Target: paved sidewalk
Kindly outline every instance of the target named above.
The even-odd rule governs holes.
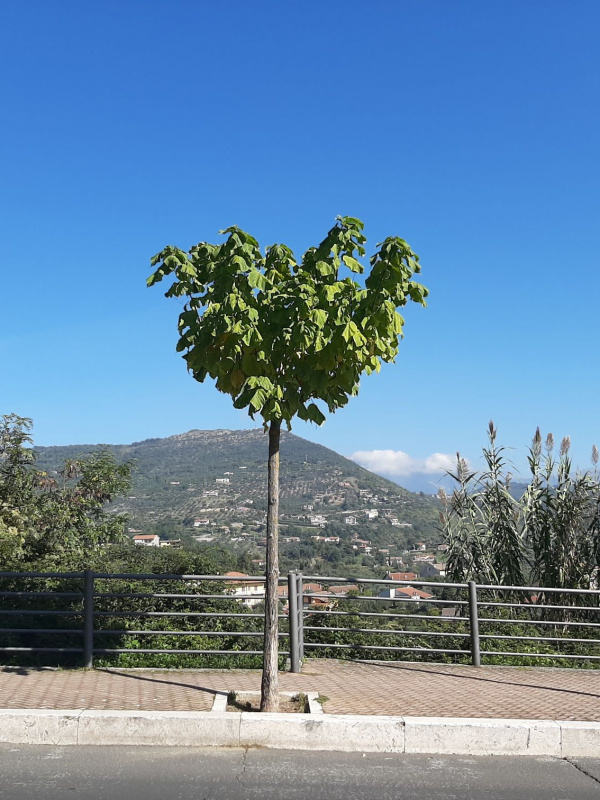
[[[324,706],[325,713],[379,715],[600,721],[600,670],[487,667],[401,663],[348,662],[329,660],[307,660],[301,674],[280,673],[281,691],[317,691],[328,698]],[[117,669],[93,671],[15,668],[0,669],[0,709],[107,709],[169,711],[209,711],[216,691],[260,689],[260,672],[256,670],[202,670],[162,671]]]

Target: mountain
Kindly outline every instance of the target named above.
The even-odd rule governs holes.
[[[120,461],[134,461],[132,495],[113,504],[114,511],[128,512],[132,531],[156,532],[172,538],[184,532],[205,538],[214,537],[223,542],[250,540],[256,542],[264,534],[268,440],[262,429],[236,431],[224,430],[193,430],[183,434],[122,445],[105,446]],[[280,505],[282,536],[291,535],[310,540],[310,534],[336,535],[348,541],[358,535],[394,552],[419,540],[431,545],[439,541],[437,500],[430,496],[412,493],[324,447],[287,432],[281,432],[281,488]],[[36,448],[38,467],[47,471],[59,470],[64,460],[84,455],[100,449],[100,444]],[[373,509],[378,512],[369,519],[366,512]],[[355,525],[346,521],[354,516]]]

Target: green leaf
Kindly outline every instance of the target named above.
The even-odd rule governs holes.
[[[258,289],[260,291],[265,291],[268,286],[268,282],[264,275],[257,269],[251,269],[247,277],[249,286],[254,289]]]
[[[327,312],[320,309],[316,309],[311,312],[310,317],[311,321],[315,323],[319,328],[323,328],[327,320]]]
[[[320,410],[316,404],[312,403],[307,406],[307,416],[308,420],[314,422],[319,425],[322,425],[326,419],[324,415]]]
[[[348,255],[344,255],[342,259],[344,263],[352,272],[357,273],[362,273],[364,270],[363,266],[355,259]]]
[[[249,403],[250,407],[256,411],[260,411],[265,403],[267,399],[267,393],[262,389],[257,389],[253,394],[250,399]]]
[[[325,261],[320,260],[316,264],[316,268],[319,274],[323,276],[327,276],[334,275],[336,271],[333,265]]]

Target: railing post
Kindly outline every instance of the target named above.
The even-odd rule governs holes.
[[[83,658],[84,662],[84,667],[90,669],[93,667],[93,650],[94,642],[93,638],[94,630],[94,571],[87,569],[84,572],[84,588],[83,599],[84,621],[84,654]]]
[[[477,589],[477,584],[473,581],[468,581],[468,588],[469,612],[472,665],[477,667],[481,666],[480,646],[478,618]]]
[[[297,585],[295,573],[291,572],[288,575],[288,612],[289,634],[290,664],[290,672],[295,673],[300,673],[300,659],[298,629],[298,608]]]
[[[303,591],[303,578],[302,573],[298,572],[296,575],[297,586],[298,628],[298,636],[300,659],[301,663],[304,658],[304,614]]]

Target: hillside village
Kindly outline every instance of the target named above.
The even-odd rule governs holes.
[[[285,432],[282,436],[280,515],[281,568],[298,568],[318,572],[336,567],[357,575],[379,574],[390,568],[405,568],[430,577],[443,576],[443,546],[438,528],[438,500],[431,496],[411,493],[328,449]],[[110,447],[119,460],[134,460],[133,494],[113,505],[115,511],[129,514],[128,532],[138,544],[175,547],[217,545],[233,551],[240,557],[240,563],[249,573],[258,574],[264,566],[266,519],[266,439],[262,430],[240,431],[193,431],[172,437]],[[65,458],[97,448],[77,446],[66,448],[39,448],[38,460],[45,469]]]

